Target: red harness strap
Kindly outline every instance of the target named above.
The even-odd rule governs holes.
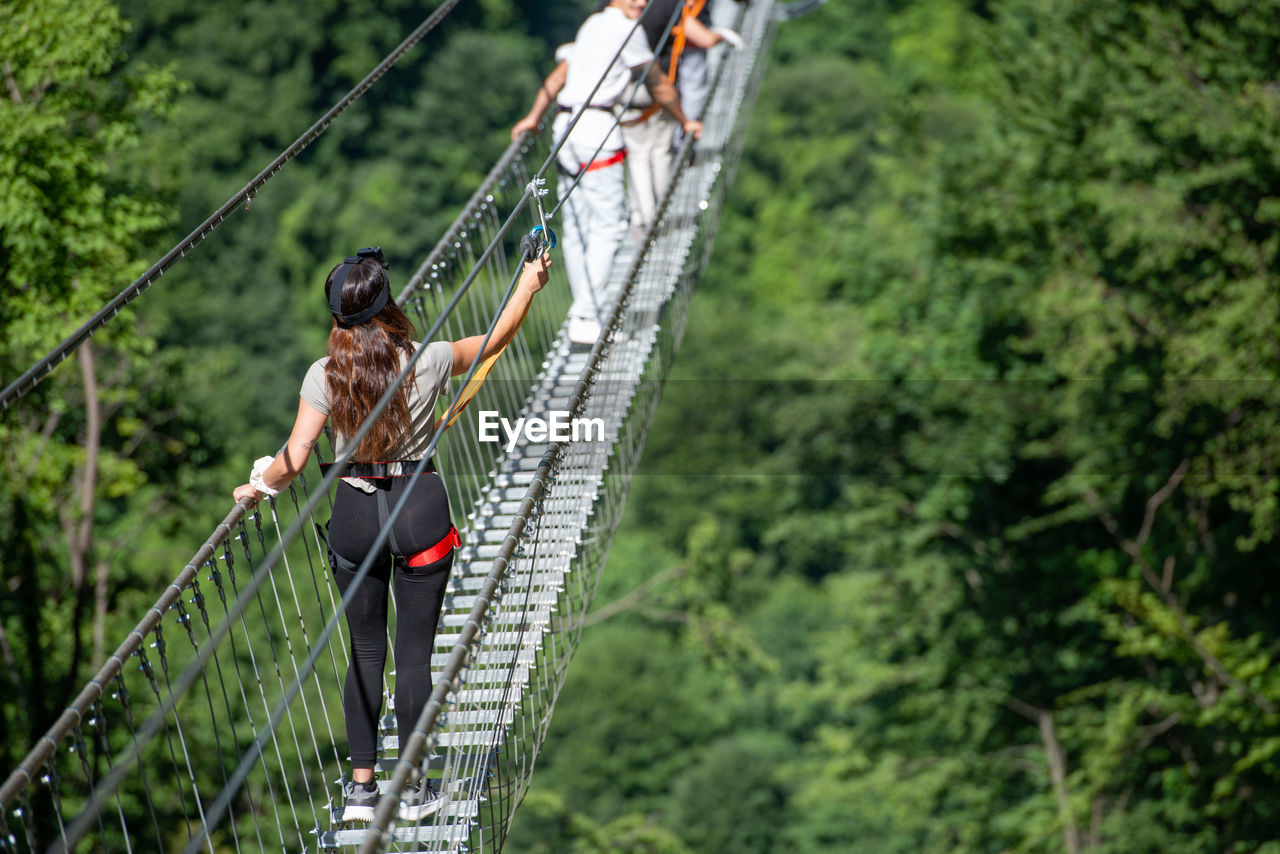
[[[459,548],[462,544],[459,533],[455,526],[451,526],[445,537],[433,546],[406,559],[407,564],[412,567],[426,566],[439,560],[455,548]]]
[[[611,166],[621,162],[626,158],[627,154],[626,149],[622,149],[607,158],[598,159],[586,164],[580,164],[580,172],[588,172],[593,171]]]

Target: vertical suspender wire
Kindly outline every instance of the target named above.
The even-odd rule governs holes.
[[[328,735],[337,759],[337,740],[332,728],[328,707],[325,698],[326,693],[318,671],[314,674],[318,691],[318,696]],[[320,599],[308,540],[303,536],[303,541],[311,577],[316,594],[316,603],[322,620],[326,620],[323,603]],[[309,649],[311,645],[303,619],[301,601],[291,573],[288,578],[297,609],[298,619],[305,643]],[[336,678],[337,674],[336,660],[333,654],[333,643],[327,645]],[[291,489],[291,495],[298,517],[302,516],[296,493]],[[300,474],[298,480],[304,493],[304,497],[308,495],[306,491],[305,477]],[[321,755],[320,747],[315,742],[315,734],[313,726],[312,737],[317,757]],[[339,629],[338,636],[340,645],[345,644],[345,640]],[[317,553],[319,557],[318,536],[313,525],[311,533],[317,536]],[[308,721],[312,720],[308,712]]]
[[[25,788],[19,793],[19,805],[14,812],[15,816],[22,820],[24,834],[28,844],[28,850],[33,851],[37,850],[32,823],[34,812],[29,796],[29,789]]]
[[[56,771],[56,758],[52,756],[46,765],[47,771],[43,779],[48,784],[61,839],[65,842],[65,831],[62,806]]]
[[[494,265],[486,265],[486,278],[491,301],[496,301],[499,307],[502,303],[502,294],[500,278],[508,271],[504,254],[495,255]],[[513,403],[506,383],[499,382],[497,386],[498,397],[509,406]],[[495,378],[500,378],[505,369],[512,364],[510,358],[503,360],[499,360],[494,366],[496,371]],[[517,353],[521,345],[518,338],[512,342],[514,349]],[[473,247],[469,242],[465,248],[469,250]],[[510,344],[507,349],[509,351],[513,349]],[[472,255],[468,250],[467,255]],[[499,268],[494,271],[493,267]]]
[[[175,604],[179,614],[178,622],[186,629],[189,641],[196,651],[198,657],[202,652],[202,647],[195,638],[190,616],[185,610],[182,597]],[[211,721],[216,721],[217,717],[208,678],[207,667],[201,667],[199,678],[205,694]],[[223,755],[222,738],[218,727],[213,726],[213,732],[217,753],[220,759]],[[210,651],[210,656],[215,662],[215,667],[221,668],[217,663],[216,652],[216,645],[210,642],[207,647]],[[219,761],[218,766],[223,775],[224,785],[227,778],[224,765]],[[211,828],[206,824],[206,836],[212,854],[212,841],[208,837],[208,832]],[[230,706],[224,690],[224,701],[230,718]],[[242,755],[237,747],[236,753]],[[150,741],[146,739],[143,746]],[[174,720],[179,721],[176,714]],[[232,737],[233,748],[235,741]]]
[[[117,689],[116,698],[120,700],[126,717],[126,721],[134,747],[140,753],[141,749],[138,745],[137,731],[134,726],[131,709],[128,703],[128,693],[121,672],[117,671],[115,677]],[[145,800],[157,841],[157,850],[163,850],[164,845],[145,768],[140,765],[139,769],[144,791]],[[78,837],[72,839],[68,850],[72,850]],[[71,830],[75,831],[75,821]],[[210,846],[210,854],[214,853]],[[114,768],[107,776],[113,773]]]
[[[92,789],[94,776],[87,747],[84,738],[82,723],[77,723],[74,732],[71,749],[77,756],[80,761],[81,769],[90,787]],[[98,827],[100,836],[104,841],[106,837],[105,822],[99,814]],[[0,847],[7,844],[7,840],[0,840]]]
[[[250,727],[250,731],[255,738],[258,734],[258,729],[245,687],[245,678],[240,665],[240,656],[235,635],[233,631],[227,635],[239,687],[242,706]],[[255,655],[247,626],[241,620],[241,626],[245,639],[245,647],[248,652],[249,661],[265,707],[267,703]],[[229,539],[224,542],[222,559],[227,566],[228,579],[234,596],[236,589],[233,553]],[[227,601],[225,591],[215,565],[213,578],[218,589],[224,615],[227,610]],[[277,823],[277,828],[281,828],[278,806],[270,776],[266,781]],[[250,811],[260,849],[264,846],[256,809]],[[242,523],[242,532],[238,537],[248,546]]]
[[[271,656],[272,670],[283,692],[286,682],[279,663],[280,656],[277,649],[275,639],[270,629],[268,613],[263,601],[262,584],[257,573],[253,577],[258,583],[252,585],[246,592],[251,592],[258,606],[258,610],[264,627]],[[301,832],[297,825],[297,811],[291,788],[286,783],[288,772],[276,729],[270,725],[270,716],[268,716],[266,733],[269,735],[281,776],[282,786],[289,810],[294,819],[295,829]],[[260,547],[264,553],[268,552],[263,531],[261,513],[255,510],[253,517]],[[259,683],[263,691],[263,707],[265,712],[271,705],[267,697],[259,675]],[[276,497],[271,497],[269,504],[273,521],[276,515],[275,507]],[[293,731],[295,749],[300,757],[301,751],[297,742],[296,729],[292,728],[292,718],[290,724]],[[228,614],[227,621],[234,619],[243,622],[243,614],[233,617]],[[224,776],[224,793],[231,780]],[[272,787],[273,802],[278,801],[278,797]],[[218,821],[211,821],[211,827],[217,827]],[[279,811],[278,803],[273,803],[278,815]],[[247,556],[247,560],[252,561],[251,556]],[[277,537],[280,531],[277,525]],[[280,617],[283,624],[283,612]],[[245,758],[242,754],[241,761]],[[283,546],[281,552],[283,556]]]
[[[201,797],[189,750],[182,727],[181,721],[175,717],[174,722],[188,775],[192,785],[192,796],[200,822],[204,826],[205,818]],[[166,688],[172,697],[172,686],[170,682],[166,643],[163,636],[163,621],[158,621],[152,631],[156,638],[155,647],[161,662],[161,668]],[[157,702],[162,704],[163,700],[158,685],[153,684],[152,689],[155,694]],[[179,780],[179,796],[185,797]],[[170,733],[167,720],[165,730],[167,738]],[[143,648],[139,647],[137,654],[143,655]],[[189,830],[189,839],[193,835]],[[170,750],[172,753],[172,745],[170,741]]]
[[[245,620],[239,620],[255,681],[264,711],[270,706],[254,646]],[[224,548],[224,556],[228,569],[228,576],[234,597],[239,598],[240,593],[235,574],[233,552],[228,541]],[[277,825],[283,842],[283,831],[279,814],[279,801],[272,778],[267,774],[266,783]],[[252,573],[253,567],[252,551],[246,524],[242,521],[238,537],[244,549],[246,563]],[[250,705],[242,687],[242,698],[250,724],[251,732],[256,740],[261,734],[250,710]],[[284,774],[284,762],[278,745],[273,739],[277,762]],[[231,622],[230,610],[224,601],[224,622]],[[230,644],[235,655],[235,634],[229,631]],[[260,516],[255,510],[254,517],[255,524],[260,532]],[[270,631],[263,613],[263,625],[270,641]]]
[[[93,716],[90,720],[90,725],[97,729],[101,754],[109,761],[110,754],[107,740],[105,711],[100,698],[93,701],[90,708],[93,712]],[[116,806],[127,854],[132,854],[132,844],[121,800],[117,792],[115,799]]]
[[[328,570],[326,547],[322,543],[317,525],[312,524],[311,532],[321,568],[324,572]],[[324,604],[314,564],[310,564],[312,585],[321,619],[326,619]],[[347,642],[339,625],[337,646],[342,650],[344,659],[343,666],[347,664],[346,649]],[[304,503],[310,496],[304,473],[300,473],[297,481],[301,486]],[[339,671],[339,667],[331,644],[330,649],[331,664],[336,678]],[[332,605],[336,608],[336,601],[333,597],[333,587],[326,578],[325,585]],[[336,751],[336,739],[330,726],[330,737]],[[299,516],[302,516],[302,508],[294,501]]]
[[[288,658],[293,667],[295,677],[299,678],[297,660],[290,635],[274,573],[267,577],[276,605],[276,610],[280,615],[281,628]],[[305,692],[300,691],[305,719],[310,733],[313,753],[317,758],[321,755],[312,725]],[[302,762],[303,751],[298,736],[298,729],[292,714],[288,715],[290,731],[299,763]],[[308,802],[313,814],[317,812],[314,798],[311,791],[309,774],[301,777]],[[278,539],[281,535],[277,506],[277,502],[273,500],[271,504],[274,528]],[[292,586],[292,570],[286,549],[281,553],[281,561]],[[301,609],[297,602],[296,588],[294,594],[299,624],[303,623]],[[296,491],[291,488],[289,492],[296,509],[297,505]],[[306,650],[312,651],[309,641],[305,643]],[[280,674],[282,687],[284,683],[284,675]],[[301,629],[306,639],[305,625]],[[300,537],[305,547],[305,537]],[[297,818],[295,809],[295,826],[297,826]],[[301,835],[301,827],[296,828]],[[300,512],[297,518],[303,518]]]
[[[524,645],[525,634],[528,628],[529,605],[534,586],[534,574],[537,568],[537,557],[546,519],[544,515],[546,498],[546,491],[532,508],[532,518],[536,519],[531,554],[527,559],[528,579],[521,611],[525,618],[521,620],[520,627],[513,649],[513,654],[507,677],[502,688],[501,700],[498,705],[501,715],[505,715],[509,705],[517,668]],[[499,719],[499,726],[495,727],[491,750],[496,751],[500,745],[503,721]],[[500,806],[501,811],[506,814],[507,806]]]
[[[486,458],[478,466],[476,462],[475,453],[478,449],[469,442],[459,442],[461,453],[471,464],[473,471],[482,472],[495,469],[498,461],[498,452],[496,448],[491,448]],[[506,302],[500,284],[496,279],[494,271],[490,269],[490,265],[485,265],[487,289],[481,291],[488,297],[487,304],[491,305],[495,302],[499,307]],[[505,267],[501,260],[503,256],[498,255],[494,266]],[[474,302],[473,306],[477,311],[484,310]],[[446,414],[443,424],[448,424],[450,416]],[[477,325],[483,322],[477,317]],[[502,389],[500,384],[498,387],[500,396]],[[474,256],[470,260],[474,265]]]
[[[215,648],[212,658],[215,667],[217,678],[223,696],[223,706],[228,716],[227,720],[231,733],[231,743],[238,748],[238,740],[235,734],[234,717],[227,691],[221,661]],[[192,585],[194,594],[193,601],[198,606],[206,632],[207,636],[211,637],[212,631],[205,605],[205,599],[199,589],[198,572],[192,581]],[[238,830],[233,826],[233,838],[237,851],[239,851],[239,839]],[[216,556],[210,556],[205,565],[213,569],[216,565]],[[257,825],[256,810],[249,809],[256,829]],[[238,667],[237,669],[237,685],[240,686]],[[215,740],[219,740],[218,736],[215,730]]]
[[[157,703],[163,702],[163,697],[154,674],[154,668],[145,654],[145,645],[139,647],[137,651],[144,674],[148,677],[148,681]],[[199,804],[198,787],[195,782],[195,777],[186,743],[181,731],[179,722],[175,721],[178,726],[179,741],[182,746],[183,759],[189,778],[192,782],[192,792],[194,800]],[[186,793],[180,776],[175,776],[185,824],[189,838],[192,834],[191,819],[187,809]],[[157,640],[152,644],[161,658],[163,674],[167,680],[167,660],[164,655],[163,636],[160,628],[161,624],[157,623],[155,630]],[[171,763],[176,770],[179,766],[173,742],[173,735],[166,723],[165,738],[170,756]]]

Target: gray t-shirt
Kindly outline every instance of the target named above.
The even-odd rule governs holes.
[[[416,363],[413,380],[408,387],[409,430],[405,437],[384,462],[399,460],[417,460],[423,456],[433,436],[435,419],[434,410],[437,399],[446,388],[453,369],[452,348],[450,342],[438,341],[426,345],[426,351]],[[326,416],[330,414],[330,397],[324,371],[330,357],[324,356],[311,365],[302,383],[300,395],[303,400]],[[339,458],[347,451],[347,438],[334,431],[335,451]],[[353,485],[372,492],[373,486],[358,478],[342,478]],[[409,355],[403,352],[401,359],[401,368],[407,363]]]

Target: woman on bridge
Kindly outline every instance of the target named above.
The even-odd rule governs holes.
[[[345,681],[343,703],[353,774],[344,784],[343,821],[372,821],[379,795],[374,775],[387,643],[387,594],[392,589],[397,602],[395,712],[401,738],[411,733],[432,691],[430,660],[444,592],[458,538],[451,521],[446,489],[429,461],[420,476],[413,475],[436,430],[434,407],[450,378],[467,372],[474,363],[500,351],[514,334],[533,297],[548,281],[548,256],[528,262],[485,347],[482,335],[427,344],[412,373],[356,448],[349,443],[418,348],[415,326],[390,297],[390,286],[380,248],[362,249],[329,272],[324,287],[334,317],[326,356],[312,364],[303,381],[297,415],[289,440],[279,455],[257,460],[249,482],[234,489],[234,499],[255,502],[286,487],[304,468],[327,421],[332,423],[336,457],[349,460],[334,500],[328,535],[330,561],[338,588],[345,597],[393,508],[408,494],[407,502],[392,526],[388,542],[358,586],[345,615],[350,634],[350,662]],[[440,795],[425,776],[402,797],[400,819],[414,822],[440,808]]]

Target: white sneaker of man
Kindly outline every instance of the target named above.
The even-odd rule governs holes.
[[[568,337],[570,342],[574,344],[594,344],[600,336],[601,330],[600,324],[593,319],[580,317],[570,317],[568,327]]]

